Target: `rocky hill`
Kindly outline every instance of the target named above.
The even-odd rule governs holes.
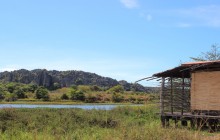
[[[118,81],[114,79],[106,77],[103,77],[94,73],[85,72],[81,71],[77,71],[73,70],[69,71],[57,71],[55,70],[49,71],[45,69],[37,69],[29,71],[30,70],[20,69],[22,70],[17,70],[10,72],[5,71],[0,73],[0,82],[6,83],[9,82],[17,82],[27,84],[35,84],[39,86],[43,86],[47,88],[52,89],[58,87],[68,87],[72,85],[96,85],[105,88],[109,88],[119,84],[123,86],[124,86],[125,90],[130,91],[128,90],[143,91],[148,92],[152,90],[149,88],[143,86],[139,84],[135,84],[129,83],[125,81]]]

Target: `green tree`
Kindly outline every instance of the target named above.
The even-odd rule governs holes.
[[[16,101],[17,99],[17,95],[13,93],[7,92],[6,91],[4,100],[9,102],[10,101]]]
[[[55,90],[61,88],[61,85],[59,83],[55,82],[54,84],[53,82],[53,86],[52,89]]]
[[[122,102],[124,100],[124,96],[123,96],[119,93],[113,93],[112,96],[112,101],[115,102]]]
[[[102,88],[96,85],[94,85],[89,88],[93,91],[102,91]]]
[[[27,88],[28,91],[34,93],[38,88],[38,86],[34,84],[29,84]]]
[[[41,99],[45,101],[49,100],[49,94],[47,89],[43,87],[39,87],[36,91],[36,94],[35,95],[37,99]]]
[[[5,97],[5,92],[1,86],[0,88],[0,100],[3,100]]]
[[[220,54],[219,45],[218,44],[214,44],[213,46],[212,44],[210,51],[204,52],[202,52],[200,56],[196,57],[190,57],[192,60],[197,61],[209,61],[220,60]]]
[[[85,96],[83,92],[79,90],[71,90],[70,93],[70,99],[73,100],[77,100],[84,101],[85,100]]]
[[[16,85],[13,83],[9,83],[6,85],[8,92],[13,93],[15,89]]]
[[[24,90],[20,88],[18,88],[14,90],[14,94],[16,94],[18,98],[25,98],[26,96]]]
[[[68,95],[64,93],[61,97],[62,100],[68,100],[70,98],[67,96]]]

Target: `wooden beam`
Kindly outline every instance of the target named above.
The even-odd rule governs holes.
[[[135,81],[135,83],[137,83],[144,80],[148,81],[156,79],[158,79],[158,77],[148,77]]]
[[[161,87],[160,100],[160,109],[161,115],[164,115],[164,95],[165,81],[165,77],[162,77]]]
[[[171,76],[170,81],[171,87],[170,91],[171,89],[170,93],[171,97],[170,96],[171,104],[170,102],[171,108],[171,112],[173,115],[173,78]]]
[[[182,97],[181,110],[181,115],[183,115],[184,109],[184,97],[185,87],[184,83],[185,84],[184,78],[184,74],[183,73],[182,80]]]

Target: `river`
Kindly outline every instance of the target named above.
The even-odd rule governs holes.
[[[111,104],[113,105],[105,104],[88,104],[72,105],[45,105],[29,104],[0,104],[0,108],[79,108],[89,110],[93,109],[102,110],[110,110],[119,106],[140,106],[138,105],[119,105]]]

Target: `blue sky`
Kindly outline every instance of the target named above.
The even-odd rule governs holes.
[[[29,70],[39,68],[62,70],[81,70],[94,73],[119,80],[125,80],[133,82],[144,77],[150,76],[155,73],[174,67],[184,62],[190,61],[189,57],[194,56],[198,56],[202,52],[208,51],[212,44],[219,43],[220,31],[220,1],[216,0],[185,0],[183,1],[169,0],[102,0],[22,0],[0,0],[0,47],[1,51],[0,60],[0,71],[19,69],[24,68]]]

